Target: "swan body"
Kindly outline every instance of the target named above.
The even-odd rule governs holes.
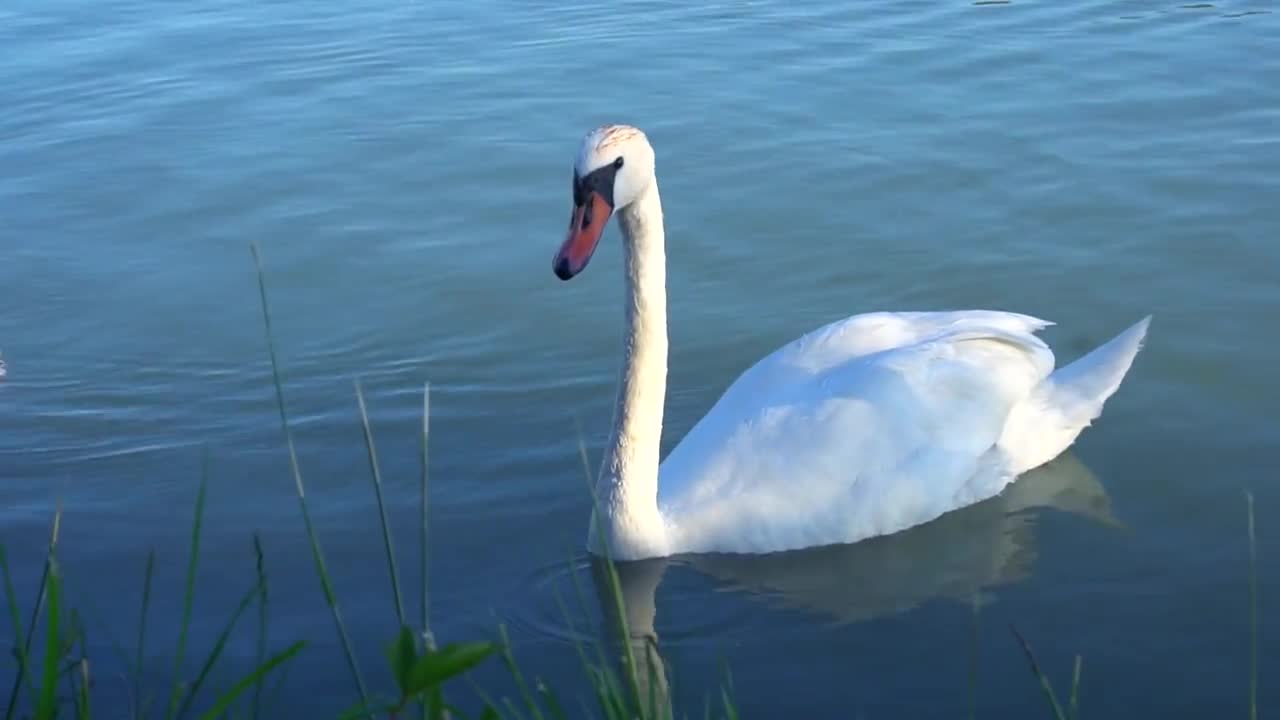
[[[1000,493],[1016,477],[1057,457],[1096,419],[1129,370],[1148,330],[1149,316],[1076,361],[1057,369],[1053,351],[1035,333],[1052,323],[1017,313],[983,310],[866,313],[831,322],[775,350],[742,373],[664,461],[659,462],[667,357],[664,230],[652,148],[642,132],[632,126],[612,125],[593,130],[583,142],[574,167],[574,208],[567,237],[552,263],[556,275],[566,281],[587,266],[610,216],[617,214],[622,235],[626,286],[625,345],[613,425],[600,472],[588,548],[625,561],[687,553],[764,553],[855,541],[901,531]]]

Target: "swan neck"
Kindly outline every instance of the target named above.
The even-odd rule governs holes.
[[[623,238],[625,285],[624,353],[615,407],[614,422],[598,486],[599,501],[603,502],[612,556],[624,559],[662,553],[663,527],[657,504],[660,445],[667,373],[668,341],[666,322],[665,241],[661,203],[655,182],[637,200],[619,211],[618,219]]]

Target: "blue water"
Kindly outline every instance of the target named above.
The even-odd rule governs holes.
[[[1078,653],[1084,717],[1244,716],[1249,683],[1247,490],[1258,510],[1261,703],[1280,703],[1269,677],[1280,656],[1273,634],[1280,396],[1274,323],[1280,301],[1280,16],[1270,2],[944,2],[552,3],[129,1],[90,3],[17,1],[0,9],[0,346],[9,376],[0,386],[0,528],[24,617],[32,608],[53,509],[63,507],[59,554],[71,601],[85,616],[100,708],[122,717],[129,701],[115,642],[132,651],[148,549],[157,559],[143,680],[163,700],[172,672],[193,506],[207,451],[208,498],[185,678],[190,678],[254,575],[253,533],[260,534],[270,580],[270,645],[310,640],[269,707],[268,717],[332,717],[356,697],[311,560],[276,408],[250,242],[260,244],[297,454],[337,595],[370,686],[390,690],[382,653],[396,626],[352,380],[364,382],[410,613],[418,613],[417,496],[423,383],[431,382],[431,618],[442,642],[490,637],[505,623],[520,659],[572,702],[587,690],[557,594],[577,608],[567,564],[583,569],[588,502],[576,427],[597,459],[609,421],[623,315],[615,229],[586,274],[565,285],[549,269],[569,211],[569,167],[581,135],[603,121],[639,124],[655,144],[667,218],[672,358],[664,448],[670,447],[749,363],[810,328],[856,311],[1004,307],[1057,321],[1045,336],[1067,361],[1152,312],[1151,338],[1123,387],[1070,453],[999,498],[896,538],[768,558],[691,558],[642,567],[623,577],[630,600],[657,610],[651,621],[679,710],[697,716],[727,666],[747,717],[1043,717],[1047,707],[1008,624],[1022,630],[1063,697]],[[223,688],[253,662],[255,613],[233,635],[212,685]],[[588,607],[573,614],[577,634],[598,631],[590,573],[583,573]],[[499,662],[475,675],[494,694],[517,694]],[[8,691],[16,666],[4,660],[0,690]],[[458,702],[475,708],[472,686],[460,684]]]

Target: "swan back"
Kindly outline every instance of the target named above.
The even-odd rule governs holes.
[[[1054,357],[1047,345],[1032,333],[1048,323],[1018,314],[955,312],[951,313],[875,313],[829,324],[775,351],[743,374],[667,458],[661,468],[659,503],[675,545],[687,552],[762,552],[855,541],[912,527],[952,509],[999,492],[1012,477],[997,444],[1011,410],[1053,371]]]

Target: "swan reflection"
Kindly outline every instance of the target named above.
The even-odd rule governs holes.
[[[696,555],[616,564],[631,649],[637,664],[643,698],[651,691],[665,704],[669,687],[655,622],[658,610],[657,591],[669,564],[685,565],[718,581],[724,588],[762,599],[772,605],[809,612],[831,623],[861,622],[902,613],[937,599],[985,603],[991,590],[1029,577],[1036,559],[1034,525],[1040,514],[1047,510],[1067,512],[1109,527],[1124,527],[1113,517],[1110,501],[1101,483],[1073,454],[1067,454],[1017,480],[999,496],[944,515],[931,522],[900,533],[851,544],[758,555]],[[603,616],[609,622],[608,645],[619,651],[617,604],[610,592],[606,564],[595,556],[591,560],[592,579]],[[678,612],[680,608],[668,607],[665,612]]]

